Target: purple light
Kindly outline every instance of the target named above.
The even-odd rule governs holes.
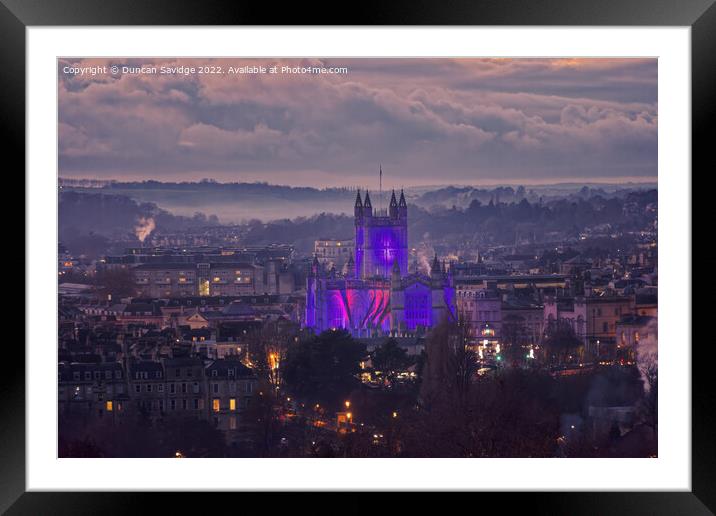
[[[431,283],[431,278],[417,277],[412,279],[405,285],[408,268],[407,208],[401,194],[401,204],[393,207],[389,215],[373,212],[368,201],[362,205],[358,194],[355,209],[355,271],[349,271],[346,277],[327,277],[325,271],[315,270],[308,276],[307,287],[305,324],[319,331],[335,328],[345,329],[357,336],[368,336],[376,332],[385,334],[393,328],[414,331],[419,327],[429,328],[438,322],[432,319],[443,316],[445,308],[454,317],[454,290],[447,280],[438,287]],[[433,307],[433,296],[437,294],[436,288],[442,290],[441,301],[436,313]],[[401,280],[396,286],[392,267],[398,262]]]

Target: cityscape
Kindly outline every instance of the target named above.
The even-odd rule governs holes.
[[[656,457],[658,453],[658,191],[656,173],[656,59],[206,59],[81,59],[59,60],[58,457],[319,457],[368,458],[397,457]]]

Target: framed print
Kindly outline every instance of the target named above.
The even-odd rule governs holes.
[[[708,272],[692,287],[692,273],[711,270],[709,253],[690,254],[703,217],[692,217],[691,206],[708,206],[708,188],[692,190],[693,169],[711,164],[709,130],[714,112],[716,7],[710,2],[603,3],[567,2],[431,5],[377,12],[357,6],[352,20],[314,20],[290,11],[260,13],[218,3],[162,2],[128,8],[123,2],[3,2],[3,112],[11,131],[9,148],[24,164],[26,192],[26,347],[7,346],[13,367],[3,394],[2,506],[10,514],[102,512],[117,506],[138,508],[151,491],[226,491],[526,491],[544,513],[711,514],[714,509],[713,387],[707,378],[714,351],[692,332],[709,305],[692,295],[711,291]]]

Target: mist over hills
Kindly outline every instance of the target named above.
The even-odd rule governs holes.
[[[217,216],[221,223],[230,224],[244,223],[253,220],[268,221],[299,217],[308,217],[320,213],[352,214],[356,187],[335,188],[318,186],[314,187],[300,187],[260,183],[220,183],[209,179],[196,182],[165,182],[153,181],[131,182],[101,182],[99,187],[88,187],[89,181],[60,179],[60,187],[62,192],[97,193],[125,196],[139,203],[149,203],[176,216],[193,217],[198,212]],[[531,202],[546,201],[558,198],[582,198],[597,194],[606,198],[626,196],[631,191],[656,188],[656,183],[601,184],[597,183],[567,183],[550,185],[500,186],[479,187],[475,186],[439,186],[413,187],[405,189],[408,202],[427,209],[438,207],[467,207],[475,199],[487,204],[492,198],[496,202],[518,202],[524,198]],[[374,207],[387,206],[390,194],[390,187],[384,187],[382,200],[377,189],[371,191]]]
[[[211,181],[188,183],[164,183],[155,181],[101,184],[91,187],[80,182],[61,180],[59,196],[59,235],[64,244],[81,254],[98,255],[135,241],[154,231],[166,234],[224,225],[237,226],[245,244],[291,243],[301,252],[310,252],[315,238],[350,238],[353,231],[353,208],[356,192],[354,188],[324,188],[294,187],[256,183],[219,183]],[[554,230],[578,235],[582,228],[600,224],[612,224],[626,229],[641,227],[645,222],[644,207],[657,204],[657,190],[646,185],[589,185],[564,185],[476,187],[466,186],[449,186],[432,189],[414,188],[406,189],[409,207],[409,232],[411,245],[437,238],[479,239],[473,245],[510,243],[527,233],[538,239]],[[370,192],[374,207],[387,206],[390,193],[384,191],[382,202],[378,192]]]

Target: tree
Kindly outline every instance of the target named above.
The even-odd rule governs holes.
[[[645,339],[641,342],[637,351],[637,367],[640,374],[643,385],[643,395],[637,406],[639,415],[642,421],[653,430],[656,436],[658,423],[658,368],[657,339],[652,337],[651,339]],[[656,323],[653,324],[649,331],[651,335],[655,335],[657,328]]]
[[[469,334],[468,325],[462,319],[455,322],[445,320],[431,330],[426,342],[426,360],[423,370],[423,378],[420,391],[421,402],[426,406],[443,404],[450,400],[456,400],[460,403],[464,402],[468,394],[479,365],[477,355],[469,345]]]
[[[564,364],[568,362],[568,358],[576,352],[582,344],[581,340],[577,337],[571,324],[567,321],[561,319],[556,321],[551,321],[547,328],[547,335],[544,341],[544,345],[549,355],[549,362],[553,364]]]
[[[273,385],[265,378],[259,381],[257,388],[257,392],[246,411],[244,416],[247,423],[247,429],[253,443],[259,456],[270,456],[274,447],[276,437],[280,424],[278,417],[277,411],[279,404]]]
[[[97,445],[91,437],[85,437],[82,439],[67,440],[60,437],[59,442],[59,447],[58,456],[61,457],[86,458],[98,458],[104,456],[103,450]]]
[[[261,327],[249,333],[246,338],[247,348],[247,354],[253,369],[259,377],[267,379],[276,391],[280,391],[282,381],[281,374],[283,361],[289,348],[295,341],[298,335],[299,329],[298,325],[290,321],[284,320],[264,322]]]
[[[226,447],[223,433],[207,421],[193,418],[184,418],[178,421],[167,420],[159,423],[157,429],[161,437],[160,454],[157,456],[172,457],[178,451],[186,457],[223,457]]]
[[[132,272],[128,269],[121,268],[119,269],[109,269],[97,273],[95,280],[96,290],[101,299],[107,300],[111,295],[111,299],[117,301],[124,297],[132,297],[137,294],[137,290]]]
[[[454,383],[459,402],[463,404],[466,400],[479,366],[477,353],[469,346],[469,333],[468,324],[463,320],[459,320],[457,323],[448,325],[448,379],[452,379]]]
[[[389,385],[393,387],[399,373],[405,371],[413,362],[407,355],[406,350],[400,347],[395,339],[391,338],[384,344],[374,350],[371,356],[371,360],[374,372],[380,372],[386,379]]]
[[[505,357],[507,364],[517,365],[523,361],[525,352],[523,346],[527,334],[524,317],[512,314],[504,318],[501,329],[502,339],[502,350],[501,354]]]
[[[289,348],[282,369],[282,376],[287,389],[294,397],[305,401],[318,402],[324,405],[337,407],[354,389],[360,386],[360,362],[366,358],[365,345],[354,341],[350,334],[343,330],[329,330]]]

